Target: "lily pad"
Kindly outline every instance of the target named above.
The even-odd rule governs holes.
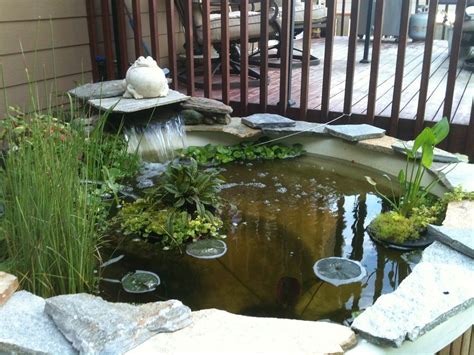
[[[160,285],[161,281],[158,275],[154,273],[140,270],[136,270],[135,272],[129,273],[122,278],[121,283],[124,290],[130,293],[142,293],[151,292],[157,289],[155,288]]]
[[[321,259],[316,262],[313,267],[314,272],[318,278],[335,286],[357,282],[362,280],[367,274],[366,270],[359,262],[345,258],[339,257],[328,257],[330,258]]]
[[[227,246],[225,242],[221,240],[211,239],[205,239],[194,242],[190,244],[186,247],[186,253],[191,256],[196,258],[203,259],[211,259],[218,258],[224,255],[227,250]]]

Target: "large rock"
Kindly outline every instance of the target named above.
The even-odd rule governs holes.
[[[423,255],[422,262],[416,266],[411,274],[400,285],[396,291],[379,297],[374,305],[368,308],[353,321],[352,328],[371,341],[380,345],[400,346],[407,339],[413,341],[425,333],[454,315],[474,305],[474,289],[469,281],[474,279],[474,264],[471,259],[435,241],[424,253],[436,255],[436,259]],[[447,259],[450,263],[444,263]]]
[[[187,354],[204,354],[208,355],[233,354],[271,355],[278,354],[305,355],[318,354],[341,354],[355,345],[357,341],[354,333],[348,328],[341,325],[331,323],[269,318],[260,318],[237,315],[214,309],[193,312],[193,325],[172,334],[158,334],[141,345],[129,352],[128,354],[164,354],[170,355]]]
[[[452,190],[457,187],[461,185],[462,190],[468,192],[474,192],[474,164],[463,163],[447,164],[438,163],[434,163],[430,169],[430,170],[437,175],[443,184],[447,187]]]
[[[0,306],[6,302],[17,289],[19,286],[18,280],[16,276],[3,272],[0,271]]]
[[[20,291],[15,293],[7,303],[0,307],[0,354],[7,353],[32,354],[75,354],[76,352],[72,346],[56,327],[54,323],[44,311],[45,305],[45,300],[26,291]]]
[[[262,129],[266,128],[289,127],[293,127],[296,125],[296,121],[286,117],[276,114],[262,113],[258,113],[242,118],[242,123],[252,128],[257,128]]]
[[[112,303],[106,302],[102,298],[87,294],[76,294],[59,296],[47,299],[45,309],[47,313],[54,321],[58,328],[80,353],[105,353],[116,354],[123,353],[133,348],[157,333],[164,332],[172,332],[187,326],[191,323],[191,310],[178,301],[174,300],[163,302],[149,303],[137,306],[123,303]]]
[[[383,137],[385,134],[385,130],[377,127],[366,124],[352,124],[347,125],[332,125],[326,126],[326,131],[330,134],[336,137],[352,142],[357,142],[363,140]]]
[[[275,136],[284,135],[294,135],[309,136],[307,135],[316,136],[325,136],[329,135],[325,131],[325,127],[322,123],[317,123],[301,121],[296,121],[294,126],[286,127],[263,127],[261,132],[265,135]]]
[[[431,235],[433,235],[434,239],[472,258],[474,258],[474,229],[469,229],[446,227],[444,226],[428,225],[428,230]]]
[[[224,115],[233,113],[233,109],[229,106],[219,101],[211,99],[199,97],[192,97],[181,103],[182,109],[188,109],[197,111],[202,113],[207,117],[206,113],[220,114]]]

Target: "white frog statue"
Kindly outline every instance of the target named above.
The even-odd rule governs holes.
[[[169,92],[168,82],[162,69],[158,66],[156,61],[150,56],[146,57],[140,56],[127,71],[126,75],[126,79],[124,79],[124,86],[126,89],[123,97],[129,98],[132,97],[136,99],[163,97],[167,96]]]

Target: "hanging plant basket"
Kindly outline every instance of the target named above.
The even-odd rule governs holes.
[[[225,242],[221,240],[213,239],[203,239],[205,240],[200,240],[187,245],[186,249],[186,253],[191,256],[200,259],[213,259],[218,258],[224,255],[227,250],[227,246]]]
[[[353,283],[361,281],[367,274],[366,269],[362,266],[360,262],[341,257],[330,257],[321,259],[316,262],[313,267],[314,272],[318,278],[335,286]]]
[[[136,270],[135,272],[129,273],[122,278],[121,282],[123,287],[126,292],[131,293],[137,293],[135,294],[151,292],[156,290],[157,286],[159,286],[161,282],[159,276],[154,273],[140,270]]]

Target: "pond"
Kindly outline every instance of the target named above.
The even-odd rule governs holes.
[[[101,296],[109,300],[138,303],[170,299],[179,299],[193,310],[216,308],[244,315],[275,317],[310,320],[327,319],[341,323],[372,304],[382,294],[390,292],[408,275],[418,255],[389,250],[374,243],[366,233],[365,227],[382,209],[382,200],[370,190],[370,186],[364,179],[364,175],[375,175],[348,165],[306,156],[290,160],[241,163],[224,165],[222,173],[227,183],[220,194],[233,206],[225,214],[227,253],[218,259],[208,260],[197,259],[178,251],[162,251],[159,246],[127,237],[116,236],[103,251],[104,260],[121,255],[126,257],[103,269],[103,278],[120,279],[129,272],[136,270],[152,271],[160,276],[161,283],[154,292],[142,294],[129,294],[122,289],[121,285],[108,282],[101,282]],[[340,256],[360,261],[367,270],[367,276],[360,282],[337,287],[318,279],[312,270],[315,261],[331,256]]]

